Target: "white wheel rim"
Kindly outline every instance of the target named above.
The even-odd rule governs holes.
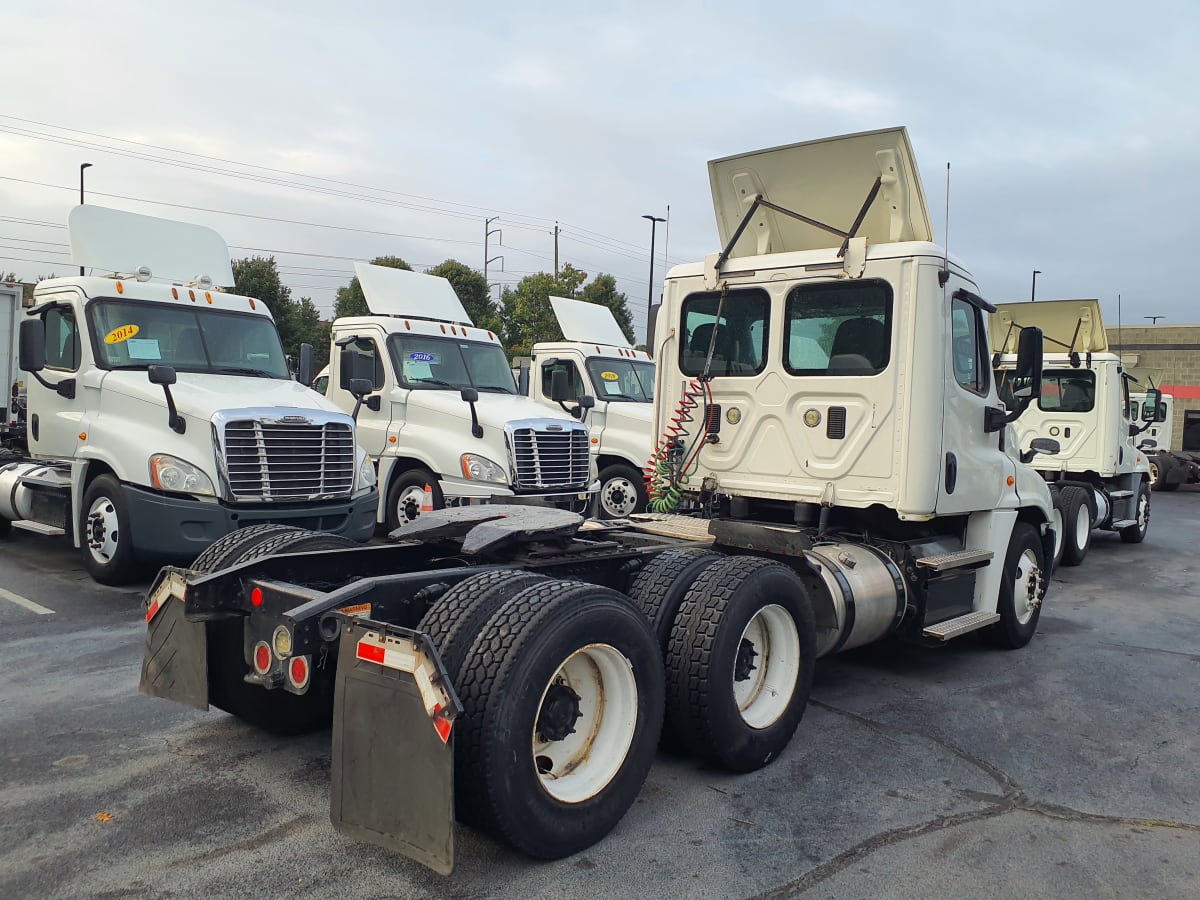
[[[397,499],[396,506],[397,521],[400,525],[413,521],[419,517],[424,500],[424,488],[413,485],[402,491]]]
[[[1053,521],[1053,526],[1055,530],[1054,554],[1056,561],[1060,554],[1065,537],[1063,533],[1064,525],[1063,515],[1061,509],[1055,508],[1052,513]]]
[[[799,634],[791,614],[783,606],[772,604],[761,608],[747,625],[741,637],[733,668],[733,695],[742,719],[753,728],[762,729],[771,725],[781,717],[791,702],[799,676],[801,660]]]
[[[86,521],[85,536],[87,545],[93,559],[102,564],[108,564],[114,557],[118,548],[119,536],[119,525],[116,508],[111,499],[101,495],[91,504]]]
[[[1152,461],[1149,465],[1149,474],[1153,482],[1157,482],[1159,477],[1159,472],[1157,464]]]
[[[1140,494],[1139,498],[1137,516],[1137,524],[1140,531],[1144,531],[1148,525],[1149,507],[1149,498],[1144,494]]]
[[[615,518],[623,518],[635,512],[638,500],[638,493],[637,486],[629,479],[623,476],[617,476],[608,480],[602,485],[600,497],[602,510],[609,516]]]
[[[592,644],[577,650],[563,662],[542,692],[532,736],[532,761],[543,790],[563,803],[580,803],[598,794],[612,781],[624,763],[636,731],[638,704],[638,692],[631,662],[617,649],[607,644]],[[556,711],[560,714],[555,723],[558,733],[547,727],[548,735],[540,733],[546,717]],[[563,726],[561,713],[575,716],[574,724]]]
[[[1077,548],[1081,550],[1086,547],[1089,539],[1091,528],[1089,508],[1084,504],[1079,507],[1076,518],[1075,536]]]
[[[1026,549],[1018,559],[1013,588],[1014,598],[1014,612],[1019,623],[1023,625],[1030,621],[1040,604],[1042,576],[1036,553],[1031,549]]]

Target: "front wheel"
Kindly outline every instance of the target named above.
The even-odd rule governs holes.
[[[429,504],[434,510],[444,508],[444,498],[437,479],[429,470],[422,468],[415,468],[402,473],[393,479],[387,495],[386,518],[386,527],[388,532],[416,520],[429,499]],[[430,488],[430,499],[425,496],[426,485]]]
[[[1136,544],[1143,542],[1148,530],[1150,515],[1150,487],[1144,479],[1140,484],[1137,498],[1136,515],[1134,524],[1120,530],[1119,533],[1123,542]]]
[[[1017,522],[1012,531],[996,610],[1002,618],[996,623],[981,632],[988,644],[1005,649],[1017,649],[1028,644],[1036,632],[1047,585],[1043,545],[1036,529],[1026,522]]]
[[[132,535],[122,487],[116,478],[110,475],[101,475],[91,481],[84,492],[79,526],[80,544],[85,568],[96,582],[108,585],[123,585],[135,579],[136,571]]]
[[[599,519],[613,519],[624,518],[636,512],[645,511],[647,498],[643,475],[632,466],[621,463],[615,463],[605,467],[599,474],[600,486],[598,502]]]

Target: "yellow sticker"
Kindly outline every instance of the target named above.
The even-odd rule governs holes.
[[[371,611],[371,603],[364,603],[362,604],[351,605],[338,609],[344,614],[356,616],[364,615],[369,618]]]
[[[104,339],[106,344],[114,344],[126,341],[139,333],[139,326],[135,324],[126,324],[118,327],[108,333]]]
[[[601,378],[606,381],[616,381],[620,378],[617,373],[609,371],[601,372]]]

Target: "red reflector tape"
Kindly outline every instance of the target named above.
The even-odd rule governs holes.
[[[357,646],[357,650],[356,654],[357,658],[373,662],[380,664],[384,664],[385,654],[385,650],[383,646],[371,644],[364,641],[360,641]]]
[[[146,612],[145,619],[147,623],[150,623],[161,607],[160,603],[156,598],[150,605]]]
[[[448,719],[439,715],[442,708],[441,704],[437,704],[434,708],[434,712],[433,723],[436,731],[444,744],[448,742],[452,727],[452,722]]]

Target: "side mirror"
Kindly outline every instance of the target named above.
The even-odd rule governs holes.
[[[1156,449],[1158,445],[1157,441],[1153,439],[1143,439],[1138,445],[1138,449]]]
[[[342,346],[339,355],[339,382],[340,386],[353,392],[351,384],[354,379],[354,368],[352,354],[347,352]]]
[[[305,343],[301,343],[299,350],[299,364],[298,381],[306,387],[312,385],[313,375],[313,348],[311,344]]]
[[[1060,452],[1060,444],[1057,440],[1050,438],[1036,438],[1031,441],[1030,449],[1038,453],[1050,455],[1054,455]]]
[[[364,405],[369,409],[377,413],[381,408],[381,398],[379,394],[373,394],[365,398]]]
[[[550,384],[552,401],[559,403],[563,403],[571,398],[570,386],[568,373],[562,369],[557,369],[552,372]]]
[[[1161,400],[1161,390],[1155,388],[1151,388],[1146,391],[1145,399],[1142,405],[1142,413],[1141,418],[1143,422],[1161,422],[1165,421],[1165,405]]]
[[[1040,328],[1027,327],[1020,330],[1017,359],[1013,375],[1023,387],[1019,392],[1020,397],[1031,401],[1041,396],[1043,357],[1043,333]]]
[[[595,398],[591,395],[585,395],[579,399],[579,406],[584,409],[593,409],[596,403]]]
[[[473,388],[465,388],[460,391],[460,397],[464,402],[473,403],[478,401],[479,397],[478,391]]]
[[[166,365],[148,365],[147,372],[149,380],[152,384],[167,386],[175,384],[177,380],[177,374],[174,367]]]
[[[32,373],[42,371],[45,367],[45,321],[41,318],[24,319],[20,324],[19,335],[19,365],[21,369]]]
[[[372,393],[373,389],[373,384],[369,379],[363,378],[348,378],[349,391],[360,403],[363,398]]]

